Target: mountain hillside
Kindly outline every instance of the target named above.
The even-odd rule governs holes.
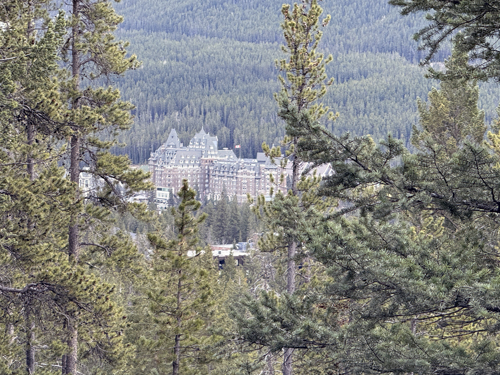
[[[262,142],[277,143],[285,131],[277,116],[273,93],[279,89],[274,61],[280,56],[281,32],[280,28],[282,0],[206,0],[202,2],[190,0],[124,0],[115,6],[125,19],[119,30],[118,37],[130,41],[129,51],[138,55],[143,64],[139,70],[129,73],[117,82],[124,97],[136,105],[136,120],[132,129],[123,135],[121,140],[129,145],[116,151],[129,154],[134,163],[145,162],[151,151],[164,142],[171,128],[175,127],[184,143],[203,125],[206,130],[218,136],[220,147],[232,147],[241,143],[243,156],[252,157],[259,151]],[[422,56],[411,36],[423,25],[422,17],[403,17],[384,0],[337,0],[322,2],[325,13],[332,15],[332,21],[325,31],[320,50],[333,55],[334,59],[328,69],[328,74],[336,80],[325,100],[340,116],[336,122],[327,126],[338,132],[350,131],[357,134],[371,133],[377,141],[389,133],[407,140],[412,126],[416,121],[416,97],[426,98],[428,92],[434,83],[424,78],[425,69],[416,64]],[[482,104],[491,119],[497,105],[494,85],[483,89]],[[438,58],[443,60],[450,51],[442,51]]]

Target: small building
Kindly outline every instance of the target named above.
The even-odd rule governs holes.
[[[234,249],[234,245],[230,244],[224,245],[211,245],[212,253],[215,260],[217,258],[219,269],[223,269],[227,259],[231,254],[235,261],[235,265],[238,266],[243,265],[245,259],[248,255],[249,246],[245,243],[236,243],[236,249]]]
[[[84,167],[82,172],[80,172],[79,177],[79,184],[80,190],[85,198],[92,194],[91,193],[96,191],[98,188],[98,184],[95,177],[91,172],[90,174],[90,170],[88,167]]]
[[[168,208],[169,206],[169,201],[171,197],[171,193],[169,188],[163,187],[157,187],[154,191],[154,202],[159,210],[164,210]]]
[[[210,246],[212,253],[213,258],[217,260],[218,265],[219,269],[223,269],[227,259],[231,254],[235,261],[235,265],[239,266],[244,264],[245,259],[249,254],[248,250],[251,248],[251,244],[241,242],[236,244],[236,250],[234,244],[214,245]],[[188,257],[192,257],[196,255],[196,251],[188,251]]]

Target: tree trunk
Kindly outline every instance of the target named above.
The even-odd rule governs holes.
[[[73,135],[71,138],[70,168],[70,180],[78,185],[79,181],[79,176],[80,172],[79,167],[80,139],[78,135]],[[79,230],[77,220],[77,215],[75,215],[71,218],[71,222],[69,227],[68,248],[68,252],[70,257],[75,263],[78,261],[79,253],[78,243],[79,239]],[[78,187],[75,197],[76,202],[79,198]]]
[[[418,314],[417,317],[411,320],[411,330],[413,335],[417,334],[416,333],[418,321]],[[408,375],[414,375],[414,372],[412,372]]]
[[[27,374],[31,375],[35,373],[35,355],[36,353],[34,345],[36,337],[35,336],[35,324],[31,316],[31,312],[29,306],[29,302],[26,302],[24,315],[25,319],[26,339],[25,351],[26,357],[26,368]],[[33,153],[32,147],[35,139],[35,129],[34,125],[29,117],[25,115],[26,125],[26,131],[28,148],[27,163],[27,172],[30,180],[34,181],[35,177]],[[28,20],[27,34],[27,38],[30,43],[32,38],[34,38],[33,34],[34,32],[34,23],[32,19]],[[32,1],[28,1],[27,4],[31,14],[33,11],[33,6]],[[33,230],[33,224],[30,218],[27,224],[30,231]],[[30,69],[31,63],[28,63],[28,70]]]
[[[292,295],[295,291],[295,277],[296,273],[295,264],[295,260],[297,243],[293,240],[288,246],[288,251],[287,274],[287,292]],[[283,375],[292,375],[293,371],[292,362],[294,349],[290,348],[285,348],[284,352],[283,367]]]
[[[288,249],[287,272],[287,292],[292,295],[295,291],[295,285],[296,267],[295,260],[297,244],[296,241],[291,241],[288,245]]]
[[[180,361],[180,334],[175,335],[174,353],[173,370],[172,375],[179,375]]]
[[[63,354],[61,360],[61,364],[62,374],[65,374],[66,368],[67,359],[67,355],[65,354]]]
[[[26,340],[26,370],[28,375],[31,375],[35,373],[35,350],[34,346],[35,340],[35,325],[31,318],[31,314],[30,313],[29,308],[25,307],[25,318]]]
[[[35,177],[34,170],[34,161],[32,157],[32,152],[31,147],[28,149],[27,164],[27,171],[29,178],[33,181]],[[33,146],[35,134],[34,127],[30,120],[31,119],[26,118],[27,122],[26,126],[27,128],[27,142],[29,146]]]
[[[294,350],[290,348],[285,348],[284,353],[283,368],[283,372],[282,370],[283,375],[289,375],[293,374],[293,369],[292,364],[293,354]]]
[[[74,314],[69,314],[67,324],[67,339],[68,351],[63,357],[62,375],[77,375],[78,343],[77,321]],[[72,65],[72,76],[74,80],[74,89],[78,91],[79,85],[79,51],[77,47],[77,41],[79,33],[79,28],[77,20],[79,17],[79,10],[80,0],[73,0],[72,5],[72,13],[73,19],[71,47]],[[77,185],[75,196],[75,201],[79,200],[79,168],[81,140],[77,128],[73,128],[74,133],[71,137],[70,146],[70,181]],[[78,263],[79,253],[79,238],[78,215],[73,213],[68,230],[68,255],[75,265]],[[72,103],[73,109],[79,107],[76,101]]]
[[[78,333],[76,325],[74,318],[70,317],[68,320],[67,332],[69,336],[68,341],[68,353],[63,356],[62,375],[77,375],[77,363],[78,337]]]
[[[25,350],[26,356],[26,366],[27,374],[31,375],[35,373],[35,350],[34,346],[35,338],[35,324],[31,316],[31,312],[29,306],[29,300],[25,304],[25,311],[24,316],[25,320],[26,338]],[[31,181],[35,180],[34,167],[34,161],[32,157],[32,151],[30,147],[28,150],[27,165],[27,172]],[[34,126],[27,118],[27,141],[29,146],[32,146],[34,142]],[[33,224],[30,218],[27,224],[29,231],[33,230]]]
[[[287,266],[287,292],[292,295],[295,291],[295,286],[296,266],[295,261],[297,246],[297,242],[293,240],[288,243]],[[296,197],[298,194],[298,190],[297,186],[300,172],[300,159],[295,155],[293,155],[292,168],[292,192]],[[283,375],[293,375],[293,370],[292,363],[294,350],[291,348],[285,348],[284,352],[283,367]],[[296,152],[298,142],[297,138],[294,138],[293,143]]]
[[[181,354],[180,350],[181,348],[180,344],[181,336],[179,333],[175,335],[174,346],[174,351],[173,370],[172,375],[179,375],[180,365],[180,360]],[[178,277],[177,301],[177,327],[180,329],[182,323],[181,312],[181,307],[182,299],[181,301],[182,279],[182,270],[178,270]]]

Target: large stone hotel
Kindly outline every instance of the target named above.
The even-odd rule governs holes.
[[[166,203],[170,194],[179,191],[183,179],[187,179],[191,187],[198,191],[201,200],[208,199],[219,200],[224,189],[228,196],[236,196],[239,202],[246,202],[248,193],[252,198],[262,194],[268,196],[271,186],[286,193],[286,178],[280,183],[282,173],[287,177],[292,172],[286,168],[280,168],[279,163],[275,164],[263,153],[258,153],[256,159],[238,159],[233,151],[226,148],[219,150],[217,137],[208,135],[202,128],[190,141],[186,148],[180,141],[174,128],[172,129],[166,142],[150,155],[149,162],[149,170],[156,188],[156,203]],[[329,173],[329,167],[323,167],[319,173],[323,175]],[[274,182],[270,179],[272,174]]]

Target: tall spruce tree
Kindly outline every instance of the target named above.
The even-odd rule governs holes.
[[[0,56],[0,122],[2,141],[0,186],[2,202],[0,212],[4,224],[1,235],[0,262],[1,269],[0,288],[3,327],[7,333],[8,351],[2,372],[7,373],[22,368],[29,374],[35,374],[37,359],[54,359],[48,354],[51,350],[35,350],[47,346],[51,341],[46,329],[55,323],[51,316],[55,307],[50,297],[56,288],[50,279],[65,263],[59,263],[60,248],[64,246],[64,236],[60,230],[67,220],[67,213],[70,209],[68,197],[75,191],[64,179],[62,170],[56,166],[58,156],[53,135],[59,125],[57,112],[61,105],[54,75],[57,70],[57,49],[61,45],[64,23],[61,14],[52,21],[44,9],[48,1],[6,1],[0,9]],[[24,355],[13,360],[18,346],[24,346]],[[18,365],[23,357],[25,366]],[[35,23],[40,25],[35,33]]]
[[[240,208],[236,196],[233,196],[229,204],[229,215],[227,229],[227,233],[226,237],[229,242],[233,243],[242,241],[242,226],[240,214]]]
[[[311,193],[318,184],[319,179],[301,179],[304,163],[301,152],[301,143],[305,141],[308,133],[304,126],[306,122],[319,121],[324,115],[334,117],[325,106],[316,101],[325,95],[328,86],[333,82],[326,79],[325,66],[332,60],[332,56],[325,57],[316,51],[323,35],[319,28],[326,26],[330,19],[330,15],[320,21],[322,9],[316,0],[305,0],[294,4],[292,10],[289,5],[283,5],[282,12],[284,18],[282,26],[285,44],[282,48],[287,58],[277,62],[277,66],[285,74],[279,78],[283,88],[276,96],[279,106],[279,116],[285,121],[286,135],[282,145],[287,148],[287,155],[282,161],[282,168],[291,167],[292,172],[290,189],[287,195],[276,193],[271,203],[266,204],[264,197],[259,198],[259,207],[262,208],[268,224],[268,233],[260,244],[262,250],[273,251],[286,248],[286,291],[289,297],[284,297],[287,301],[292,300],[297,288],[296,276],[297,272],[296,261],[304,261],[304,226],[313,225],[325,203],[315,199]],[[293,357],[294,347],[283,346],[283,339],[280,344],[273,345],[273,351],[284,348],[282,372],[286,375],[293,374]],[[247,321],[240,322],[244,338],[251,342],[268,345],[275,333],[266,332],[270,340],[262,340],[262,336],[252,333]],[[272,158],[281,156],[281,147],[271,149],[264,143],[263,148]],[[251,309],[255,319],[261,322],[261,310],[250,303],[245,306]],[[272,316],[276,311],[267,304],[272,298],[264,296],[264,304],[271,309]],[[283,302],[283,308],[291,307],[294,303]],[[292,333],[287,331],[287,336]]]
[[[158,373],[187,374],[195,374],[205,371],[203,367],[208,360],[205,351],[201,350],[211,338],[208,328],[211,324],[215,301],[213,286],[216,281],[216,272],[210,251],[202,252],[198,245],[198,227],[205,219],[205,215],[195,216],[196,211],[200,208],[200,202],[195,200],[196,192],[188,186],[188,182],[184,179],[182,188],[178,193],[181,202],[177,209],[172,209],[174,215],[176,238],[167,240],[160,234],[150,234],[149,238],[155,250],[153,261],[153,285],[147,293],[154,326],[153,337],[144,337],[145,348],[155,354],[148,366],[155,368]]]
[[[214,243],[225,244],[232,240],[230,230],[230,209],[229,200],[227,195],[225,189],[224,189],[219,200],[217,202],[215,206],[214,212],[214,216],[211,221],[212,221],[211,232],[213,236]]]
[[[125,206],[127,197],[134,191],[149,188],[144,182],[146,175],[139,171],[130,171],[128,158],[115,156],[109,153],[109,148],[115,144],[114,138],[119,130],[126,129],[131,123],[130,104],[120,101],[118,89],[96,86],[96,80],[119,75],[138,66],[135,56],[126,57],[125,44],[114,40],[113,32],[122,20],[114,11],[110,1],[73,0],[68,23],[69,27],[65,44],[62,50],[62,58],[68,63],[66,68],[68,79],[60,86],[63,97],[68,106],[65,111],[65,135],[69,138],[68,147],[68,169],[70,181],[78,186],[82,165],[87,165],[85,172],[93,176],[95,183],[94,188],[83,192],[79,187],[74,197],[75,203],[83,200],[87,203],[85,211],[74,213],[69,223],[68,240],[68,254],[77,269],[81,265],[82,245],[92,253],[96,253],[100,249],[123,259],[133,254],[123,254],[133,249],[126,246],[116,237],[105,235],[102,225],[109,214],[106,210]],[[68,352],[63,357],[63,374],[77,374],[78,338],[78,319],[74,312],[68,312],[67,327]],[[84,231],[100,227],[97,236],[91,236],[89,241],[82,239],[88,235]]]
[[[347,314],[337,316],[337,332],[326,325],[323,329],[305,331],[299,335],[304,346],[323,343],[332,360],[330,371],[337,369],[350,373],[418,373],[463,374],[496,373],[498,343],[495,325],[498,313],[497,270],[492,264],[496,262],[498,206],[495,199],[498,193],[498,156],[495,151],[495,134],[489,134],[491,145],[483,144],[484,126],[481,113],[478,109],[474,82],[467,81],[467,58],[458,51],[448,62],[441,89],[432,91],[429,108],[421,103],[421,128],[417,130],[413,139],[419,151],[412,155],[390,136],[378,146],[368,137],[335,136],[311,123],[310,130],[316,141],[306,154],[318,163],[330,161],[336,173],[323,181],[322,194],[340,199],[344,207],[312,229],[310,247],[315,257],[327,267],[331,280],[324,291],[332,306],[347,305]]]
[[[12,1],[4,2],[0,8],[0,81],[0,108],[3,143],[2,160],[2,215],[10,224],[2,233],[2,269],[8,270],[2,276],[2,290],[3,324],[13,337],[24,337],[27,373],[32,373],[43,363],[52,368],[63,351],[62,373],[76,375],[77,353],[91,359],[81,366],[85,371],[98,362],[107,374],[118,370],[125,350],[121,344],[122,318],[113,296],[114,286],[105,282],[100,276],[122,268],[138,255],[125,234],[110,231],[107,208],[125,207],[127,196],[134,190],[149,187],[143,181],[145,174],[128,170],[128,158],[111,156],[106,150],[112,145],[114,132],[130,123],[129,104],[119,102],[119,93],[111,88],[99,89],[93,84],[82,88],[82,83],[115,73],[119,74],[135,65],[135,58],[125,58],[124,45],[113,41],[112,30],[121,19],[117,17],[108,2],[73,1],[73,19],[65,21],[61,14],[51,22],[48,10],[54,5],[48,1]],[[85,163],[90,167],[87,172],[94,174],[99,184],[85,196],[79,190],[80,169]],[[72,139],[67,160],[60,156],[64,149],[59,148],[62,139]],[[55,164],[62,159],[63,164],[69,164],[69,182]],[[69,65],[69,74],[65,74],[58,62],[58,50]],[[13,348],[18,340],[10,339],[7,343]],[[9,323],[15,318],[22,326]],[[34,347],[43,348],[37,356]],[[63,228],[69,224],[70,236]],[[104,362],[112,364],[113,368],[105,367]],[[105,134],[110,141],[103,141]]]

